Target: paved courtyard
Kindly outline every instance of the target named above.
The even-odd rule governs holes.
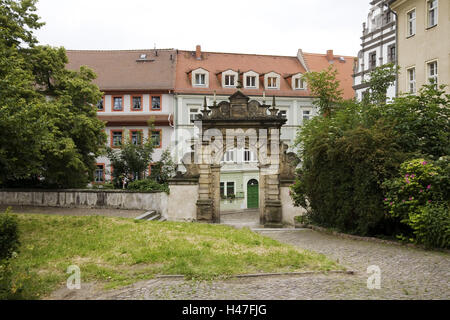
[[[201,282],[188,281],[178,278],[161,278],[140,282],[122,289],[110,291],[103,291],[96,285],[91,283],[82,285],[82,289],[78,291],[59,290],[50,298],[63,299],[188,299],[261,299],[265,300],[276,299],[316,299],[450,299],[450,254],[395,245],[346,239],[310,230],[287,229],[275,231],[257,231],[261,234],[291,245],[321,253],[356,272],[355,275],[339,274],[318,274],[314,275],[257,277]],[[258,223],[255,224],[255,215],[250,212],[241,212],[234,215],[222,215],[222,222],[232,225],[258,227]],[[367,268],[373,264],[381,269],[381,288],[372,290],[367,289]]]

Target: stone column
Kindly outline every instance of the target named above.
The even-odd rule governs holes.
[[[209,147],[207,144],[203,144],[199,151],[201,154],[199,168],[199,198],[197,202],[197,220],[200,222],[206,222],[211,223],[214,219],[214,205],[212,196],[211,179],[212,177],[210,160],[209,153]]]
[[[212,219],[214,223],[220,223],[220,199],[221,201],[220,192],[220,175],[221,165],[212,165],[211,168],[211,192],[213,203],[213,215]]]

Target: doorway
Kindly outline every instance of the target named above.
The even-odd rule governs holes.
[[[253,179],[248,182],[247,187],[247,208],[250,209],[255,209],[259,208],[259,184],[257,180]]]

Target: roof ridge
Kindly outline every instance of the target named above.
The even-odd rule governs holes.
[[[158,48],[154,49],[66,49],[67,52],[132,52],[151,51],[174,51],[177,49],[171,48],[165,48],[161,49]]]
[[[202,53],[219,54],[241,55],[254,56],[274,57],[292,58],[296,58],[296,56],[275,55],[263,54],[246,53],[242,53],[224,52],[204,51],[203,51],[202,52]],[[196,52],[193,50],[177,50],[180,52]]]

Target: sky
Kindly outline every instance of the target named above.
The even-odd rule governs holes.
[[[351,56],[356,56],[361,47],[362,23],[366,21],[369,9],[369,0],[197,0],[124,0],[38,0],[37,9],[42,21],[47,24],[35,33],[40,43],[55,46],[63,46],[67,49],[88,49],[92,50],[133,49],[173,48],[183,50],[195,50],[195,45],[202,45],[202,51],[247,53],[292,56],[296,56],[298,48],[311,53],[323,53],[332,48],[336,54]]]

